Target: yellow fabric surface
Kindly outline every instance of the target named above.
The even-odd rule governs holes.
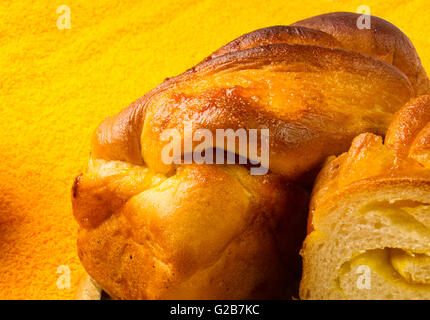
[[[430,71],[430,42],[429,29],[430,7],[427,0],[401,1],[343,1],[275,0],[227,1],[205,0],[108,1],[44,0],[21,1],[3,0],[0,4],[0,269],[0,299],[72,299],[83,271],[76,253],[76,239],[77,226],[71,213],[70,190],[74,178],[85,164],[89,154],[90,138],[92,132],[102,119],[117,112],[158,84],[166,77],[175,75],[194,65],[222,45],[242,34],[264,26],[288,24],[307,17],[333,11],[356,11],[357,7],[364,4],[370,7],[371,13],[394,23],[412,39],[426,69]],[[57,29],[57,7],[64,4],[71,8],[71,30]],[[57,289],[57,268],[61,265],[68,265],[71,271],[71,289]]]

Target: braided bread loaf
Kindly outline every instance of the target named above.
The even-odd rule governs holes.
[[[327,18],[315,17],[292,26],[272,27],[251,32],[224,46],[195,67],[178,76],[168,79],[117,115],[102,122],[95,132],[88,169],[75,180],[72,198],[74,214],[80,226],[78,245],[79,256],[87,272],[114,298],[168,299],[203,298],[213,299],[276,298],[285,296],[285,289],[297,273],[299,247],[303,239],[307,201],[306,191],[293,183],[320,166],[325,157],[346,151],[354,137],[363,132],[384,134],[393,115],[401,106],[419,93],[428,91],[428,80],[412,45],[405,35],[388,22],[374,17],[375,23],[371,30],[351,29],[358,16],[354,14],[340,13]],[[161,138],[161,133],[168,129],[177,129],[181,136],[178,144],[183,145],[185,138],[183,127],[184,121],[191,121],[194,129],[203,128],[215,133],[217,129],[269,129],[269,173],[264,176],[252,176],[246,167],[238,165],[190,164],[167,164],[162,161],[162,150],[169,143]],[[223,147],[228,152],[239,154],[238,145]],[[321,26],[304,27],[321,19]]]
[[[426,95],[411,101],[396,114],[389,128],[383,145],[381,137],[368,133],[363,134],[355,138],[348,152],[336,158],[329,159],[320,173],[314,188],[309,219],[309,234],[304,244],[302,253],[304,261],[303,277],[301,283],[300,294],[303,299],[430,299],[430,96]]]

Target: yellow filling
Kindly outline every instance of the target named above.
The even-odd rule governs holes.
[[[342,274],[361,265],[369,266],[373,271],[386,281],[396,286],[410,287],[427,287],[430,283],[430,253],[414,253],[400,249],[390,248],[381,249],[369,250],[353,258],[350,262],[345,264],[342,269]]]
[[[367,250],[363,253],[355,255],[351,261],[343,266],[343,272],[355,265],[367,265],[384,279],[389,282],[399,285],[402,283],[412,285],[430,285],[430,252],[405,250],[398,248],[386,248],[382,249]],[[367,216],[373,213],[383,214],[384,217],[389,220],[390,225],[394,226],[404,234],[411,235],[411,237],[418,237],[427,238],[429,233],[430,225],[430,205],[419,202],[410,200],[401,200],[394,203],[384,202],[373,203],[367,206],[362,209],[363,219]],[[383,227],[381,223],[376,223],[375,228]]]
[[[391,249],[390,252],[390,260],[393,267],[407,282],[411,283],[426,284],[430,284],[430,258],[427,254],[415,253],[398,249]]]

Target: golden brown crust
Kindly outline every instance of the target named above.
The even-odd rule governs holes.
[[[299,296],[303,299],[428,299],[430,291],[427,283],[429,266],[427,256],[430,251],[430,165],[429,161],[430,151],[428,142],[430,118],[430,96],[423,96],[411,101],[396,113],[391,123],[384,144],[382,137],[368,133],[361,134],[354,139],[348,152],[338,157],[331,157],[324,166],[317,178],[311,197],[308,225],[308,235],[302,246],[303,270]],[[367,269],[371,285],[364,290],[358,280],[364,265]]]
[[[426,126],[430,120],[430,114],[429,110],[430,100],[430,96],[421,96],[411,101],[398,112],[394,116],[391,124],[387,132],[386,139],[386,144],[389,148],[403,156],[407,155],[412,147],[414,147],[417,143],[421,145],[426,143],[426,129],[420,135],[420,133]],[[413,140],[418,139],[416,142]]]
[[[209,129],[268,128],[270,132],[270,154],[271,170],[293,179],[314,167],[330,154],[336,154],[346,149],[353,137],[364,131],[384,133],[393,113],[413,96],[413,91],[407,78],[395,68],[379,60],[355,52],[312,46],[277,44],[253,48],[224,55],[201,64],[177,77],[169,79],[118,115],[114,120],[110,118],[100,125],[93,144],[93,157],[109,160],[125,160],[137,164],[143,161],[156,171],[165,173],[172,170],[161,163],[161,150],[168,143],[160,141],[160,133],[163,129],[172,128],[181,129],[185,120],[193,120],[193,125]],[[142,131],[140,147],[137,137],[141,127]],[[118,133],[112,132],[113,128],[121,128]],[[136,153],[141,150],[143,159]]]
[[[112,117],[105,119],[98,127],[93,135],[92,148],[92,156],[95,158],[124,161],[139,165],[144,163],[141,155],[140,138],[145,112],[144,104],[146,100],[146,96],[143,97],[134,102],[127,108],[123,110],[118,114]]]
[[[409,156],[417,161],[426,167],[430,167],[430,123],[427,124],[419,133],[414,140],[409,151]]]
[[[157,186],[134,196],[116,214],[112,215],[96,228],[84,228],[80,230],[78,242],[79,256],[88,273],[114,298],[129,299],[198,299],[277,298],[284,297],[286,287],[291,281],[289,277],[297,271],[298,265],[297,254],[303,236],[307,197],[304,192],[272,175],[262,176],[249,176],[244,168],[201,165],[191,165],[179,169],[178,173]],[[81,191],[79,184],[76,191],[78,198]]]
[[[317,30],[304,27],[294,26],[271,26],[273,27],[262,28],[246,34],[232,41],[219,49],[209,56],[205,61],[229,53],[265,45],[276,44],[290,44],[315,45],[330,48],[342,48],[342,45],[332,36],[324,32]]]
[[[429,92],[429,81],[423,67],[412,43],[405,34],[394,25],[378,17],[371,16],[371,22],[370,29],[357,29],[357,21],[361,14],[346,12],[336,12],[317,16],[296,22],[292,25],[306,27],[322,31],[332,36],[341,43],[345,49],[359,52],[370,55],[394,65],[407,75],[413,86],[418,96]]]
[[[94,134],[91,157],[87,170],[76,179],[72,192],[73,212],[80,226],[78,245],[79,256],[86,270],[112,297],[120,299],[228,299],[284,297],[286,288],[298,270],[298,249],[303,238],[307,193],[285,180],[298,178],[321,165],[326,156],[343,152],[357,134],[364,132],[384,134],[393,114],[415,94],[411,81],[397,68],[379,58],[345,49],[342,43],[327,33],[303,27],[284,27],[280,26],[255,31],[240,38],[220,49],[202,63],[178,76],[168,79],[117,115],[102,122]],[[177,129],[183,138],[184,121],[193,121],[193,129],[204,128],[215,134],[216,129],[270,129],[270,173],[265,176],[251,176],[246,168],[236,165],[169,165],[161,162],[161,151],[168,142],[161,140],[160,134],[166,129]]]
[[[369,192],[371,188],[379,188],[401,183],[404,188],[409,187],[430,189],[430,168],[429,163],[421,159],[428,159],[430,155],[429,140],[430,133],[429,129],[430,117],[430,96],[422,96],[411,101],[396,113],[390,125],[384,145],[381,137],[366,133],[355,138],[348,152],[336,158],[330,158],[317,177],[312,194],[308,224],[308,233],[312,232],[316,224],[323,219],[325,214],[331,212],[326,208],[336,203],[337,199],[344,197],[348,194],[353,194],[362,188]]]

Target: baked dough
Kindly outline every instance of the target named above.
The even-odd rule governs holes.
[[[413,47],[397,48],[397,42],[408,38],[382,19],[386,41],[375,41],[372,51],[368,52],[361,42],[340,38],[318,29],[298,26],[278,26],[255,31],[231,42],[191,69],[176,77],[168,79],[118,114],[103,121],[95,131],[88,168],[75,181],[72,192],[72,200],[74,215],[79,224],[78,253],[84,267],[109,295],[117,299],[213,299],[290,298],[288,290],[299,277],[299,248],[304,237],[308,195],[298,184],[313,178],[309,173],[319,168],[326,157],[346,151],[354,137],[362,132],[385,133],[393,114],[419,92],[427,90],[426,77]],[[204,128],[216,135],[216,129],[269,129],[270,171],[266,176],[252,176],[247,167],[236,165],[167,164],[161,160],[162,150],[169,143],[161,138],[161,133],[168,129],[177,129],[181,138],[178,143],[183,144],[185,121],[192,121],[194,129]],[[391,48],[396,56],[409,56],[408,64],[398,63],[397,59],[382,59],[377,53],[383,48]],[[226,144],[223,149],[238,154],[237,146],[230,148]],[[354,21],[357,16],[347,15],[344,19]],[[426,79],[417,82],[418,75]]]
[[[317,179],[312,196],[308,229],[309,233],[303,245],[302,253],[304,265],[300,293],[301,299],[430,299],[430,129],[430,96],[422,96],[405,105],[395,116],[390,126],[384,144],[381,137],[368,133],[363,134],[355,138],[348,152],[338,157],[333,157],[328,160]]]

